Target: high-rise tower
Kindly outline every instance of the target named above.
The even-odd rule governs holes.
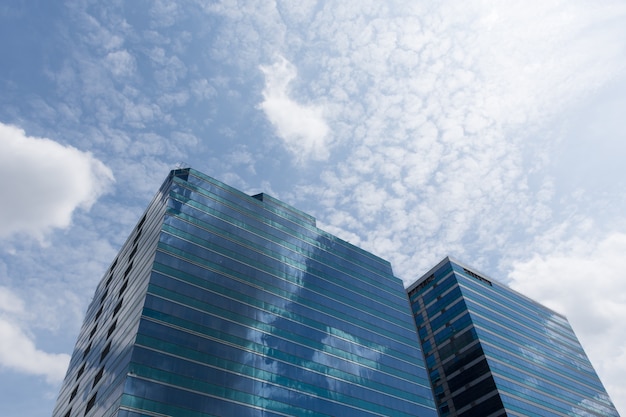
[[[611,417],[619,416],[616,410],[566,319],[561,315],[535,302],[513,290],[457,262],[446,258],[407,289],[409,294],[440,417],[560,416]]]
[[[393,276],[390,263],[316,228],[314,218],[266,195],[249,196],[190,168],[172,171],[102,279],[89,306],[54,413],[55,417],[109,416],[262,417],[295,416],[437,416],[407,297],[401,281]]]

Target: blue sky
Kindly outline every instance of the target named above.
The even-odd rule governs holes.
[[[265,192],[315,216],[320,227],[391,261],[396,274],[409,284],[448,254],[548,305],[568,317],[619,410],[626,415],[626,218],[626,3],[620,0],[449,1],[443,5],[424,1],[139,1],[5,1],[0,6],[0,191],[4,197],[0,209],[0,416],[30,417],[50,415],[85,311],[97,282],[170,169],[188,165],[249,193]]]

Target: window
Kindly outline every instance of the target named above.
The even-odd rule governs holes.
[[[89,400],[86,406],[85,413],[85,415],[92,409],[95,404],[95,403],[97,392],[89,399]]]
[[[71,402],[76,396],[79,388],[78,384],[72,392],[71,391],[70,397],[68,402]]]
[[[116,306],[113,312],[113,315],[116,315],[118,313],[122,306],[123,299],[120,299],[120,300]]]
[[[107,338],[109,338],[114,331],[116,327],[117,320],[113,322],[113,323],[109,328],[107,334]]]
[[[105,306],[101,305],[94,319],[94,321],[97,321],[101,315],[103,311],[103,307]]]
[[[116,266],[118,261],[118,259],[116,258],[110,267],[109,271],[112,272]]]
[[[106,282],[105,287],[108,287],[110,284],[113,278],[113,273],[111,272]]]
[[[104,369],[104,367],[102,367],[99,371],[94,378],[93,385],[92,383],[92,388],[96,386],[97,384],[101,379],[103,375]]]
[[[102,362],[105,357],[106,357],[110,350],[111,346],[111,342],[109,342],[104,349],[101,354],[100,358],[100,362]]]
[[[93,328],[90,333],[89,339],[92,339],[95,334],[97,330],[97,323]]]
[[[131,271],[133,266],[133,262],[131,261],[124,273],[124,278],[126,278],[129,274]]]
[[[136,244],[138,241],[141,235],[142,230],[139,230],[136,235],[133,241],[133,244]]]
[[[121,296],[126,288],[127,288],[128,284],[128,280],[125,280],[121,288],[120,288],[118,296]]]
[[[138,248],[139,247],[135,246],[129,255],[129,259],[131,259],[132,260],[138,249]]]
[[[65,417],[70,417],[71,413],[71,407],[64,416]]]
[[[81,377],[85,370],[85,364],[83,364],[80,369],[79,369],[77,374],[76,379],[77,380]]]
[[[83,354],[83,359],[87,358],[86,357],[89,353],[91,349],[92,345],[91,343],[90,343],[85,350]]]
[[[146,214],[144,214],[139,222],[137,226],[137,229],[140,229],[144,223],[146,219]]]

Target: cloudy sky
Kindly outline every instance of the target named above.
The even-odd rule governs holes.
[[[170,169],[180,165],[193,167],[249,193],[266,192],[315,216],[320,227],[391,261],[396,274],[408,284],[448,254],[567,315],[620,412],[626,415],[626,119],[626,3],[622,0],[447,1],[444,6],[431,1],[199,0],[190,1],[4,0],[0,6],[0,310],[0,416],[41,417],[51,413],[88,302],[99,279]]]

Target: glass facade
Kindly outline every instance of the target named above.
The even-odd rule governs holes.
[[[569,324],[563,316],[488,278],[455,261],[447,258],[409,287],[408,291],[436,402],[440,416],[596,416],[600,417],[619,416]]]
[[[433,417],[437,415],[408,300],[401,281],[393,275],[390,263],[316,228],[314,218],[264,194],[249,196],[192,169],[173,170],[98,286],[88,311],[54,413],[55,417],[92,416],[221,416],[416,416]]]

